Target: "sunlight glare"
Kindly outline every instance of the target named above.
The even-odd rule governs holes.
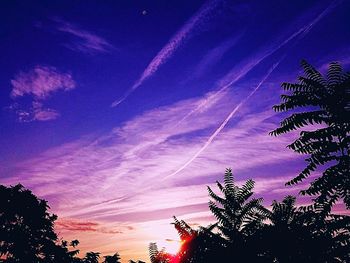
[[[159,249],[162,249],[164,247],[166,251],[167,252],[173,255],[176,255],[179,251],[181,247],[182,243],[180,240],[170,239],[166,239],[162,241],[159,241],[159,243],[157,243]]]

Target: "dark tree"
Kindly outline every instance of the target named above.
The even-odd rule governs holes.
[[[12,187],[7,187],[0,184],[0,256],[6,258],[6,262],[49,262],[56,257],[56,252],[62,248],[56,245],[57,237],[54,231],[54,222],[58,217],[48,212],[48,206],[46,201],[39,199],[28,190],[21,185],[17,185]]]
[[[221,254],[227,258],[234,258],[239,262],[267,262],[256,252],[257,248],[253,245],[258,245],[254,241],[257,234],[263,225],[268,213],[262,204],[263,200],[262,198],[253,198],[253,189],[255,184],[253,180],[249,180],[240,187],[235,184],[231,169],[226,169],[224,177],[224,185],[218,182],[217,185],[221,193],[218,195],[212,191],[211,187],[208,187],[209,196],[213,199],[209,201],[209,208],[217,220],[217,226],[219,231],[226,241],[226,253]]]
[[[104,256],[104,260],[103,263],[120,263],[120,255],[117,253],[115,253],[115,254],[111,256],[112,255]]]
[[[241,188],[235,184],[231,169],[226,169],[223,186],[219,181],[217,184],[222,196],[215,194],[209,186],[208,189],[209,195],[213,200],[209,200],[209,208],[218,221],[217,227],[230,244],[239,244],[244,242],[244,237],[252,234],[262,223],[266,216],[266,209],[262,206],[263,198],[252,198],[254,185],[254,181],[248,180]]]
[[[180,221],[174,216],[174,225],[180,237],[181,241],[181,247],[179,252],[174,258],[174,262],[188,263],[193,262],[199,263],[212,262],[220,262],[227,257],[225,255],[226,250],[225,243],[224,239],[218,234],[212,232],[216,225],[216,224],[205,227],[200,227],[196,230],[190,227],[185,221],[181,220]]]
[[[305,207],[298,208],[295,206],[296,198],[288,195],[282,202],[273,201],[272,209],[268,217],[270,223],[265,225],[259,232],[255,240],[260,253],[271,262],[284,262],[289,263],[298,262],[302,263],[313,262],[348,262],[350,253],[350,246],[349,217],[330,214],[321,205],[317,209],[309,210]]]
[[[185,222],[174,217],[174,224],[179,234],[182,244],[180,252],[171,258],[162,258],[155,244],[151,244],[150,248],[151,262],[156,263],[170,262],[185,263],[224,262],[232,260],[240,262],[269,263],[273,262],[280,263],[292,263],[296,262],[305,263],[313,262],[317,263],[332,262],[350,262],[350,216],[331,214],[331,204],[328,203],[296,208],[296,197],[288,196],[280,202],[274,201],[270,211],[262,206],[262,199],[253,199],[253,193],[254,181],[248,180],[241,188],[235,184],[231,170],[227,168],[224,179],[224,185],[217,183],[222,194],[216,194],[208,187],[209,195],[214,200],[209,202],[209,206],[217,220],[215,224],[208,227],[200,227],[196,230],[192,228]],[[220,231],[213,231],[216,227]]]
[[[304,72],[304,76],[300,76],[297,83],[283,83],[282,87],[288,94],[281,95],[282,103],[273,107],[276,112],[283,112],[296,111],[293,114],[286,118],[280,123],[280,127],[271,132],[272,135],[279,135],[303,128],[308,127],[308,130],[304,130],[300,132],[300,137],[287,147],[298,153],[303,154],[308,154],[309,156],[306,160],[307,164],[306,168],[297,176],[286,184],[293,185],[303,181],[305,179],[318,168],[325,167],[322,175],[312,182],[308,189],[301,192],[303,194],[317,196],[316,203],[335,203],[338,199],[342,198],[349,209],[350,207],[350,159],[349,155],[350,141],[350,73],[344,73],[339,63],[331,63],[325,77],[312,66],[305,61],[301,62]],[[312,124],[319,124],[321,127],[317,129],[311,130]]]
[[[98,261],[100,257],[100,253],[96,252],[87,252],[83,260],[84,263],[98,263]]]

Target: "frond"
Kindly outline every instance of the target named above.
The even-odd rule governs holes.
[[[312,125],[315,124],[321,124],[325,122],[327,122],[327,118],[324,117],[325,113],[323,110],[319,110],[319,111],[296,113],[286,118],[280,123],[280,127],[271,132],[270,133],[270,134],[275,136],[283,134],[300,128],[310,124]]]
[[[341,81],[342,77],[342,72],[343,70],[341,66],[338,62],[331,62],[328,69],[327,76],[327,84],[331,86],[338,84]]]
[[[234,194],[235,185],[233,176],[232,171],[230,168],[227,168],[225,172],[224,178],[224,182],[225,188],[227,193],[232,194]]]
[[[301,61],[301,65],[303,68],[304,72],[307,77],[318,82],[323,83],[325,84],[326,82],[323,77],[321,73],[318,71],[310,64],[305,60],[303,60]]]
[[[309,163],[305,169],[297,176],[291,180],[286,183],[286,185],[294,185],[302,181],[309,176],[310,176],[311,172],[315,171],[316,167],[316,164],[312,163]]]
[[[238,189],[237,194],[237,200],[238,198],[239,202],[243,202],[249,199],[253,193],[252,192],[253,188],[254,189],[255,182],[253,180],[249,179],[242,187]]]
[[[214,200],[222,205],[224,205],[226,202],[227,201],[223,198],[214,193],[210,187],[208,186],[207,185],[208,192],[210,197],[214,199]]]

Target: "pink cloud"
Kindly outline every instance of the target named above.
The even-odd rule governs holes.
[[[76,85],[70,73],[61,73],[54,67],[40,66],[36,66],[35,68],[26,72],[20,72],[11,80],[12,88],[11,94],[12,98],[21,97],[25,95],[30,95],[37,99],[42,100],[47,98],[57,91],[61,90],[66,91],[74,89]]]
[[[116,127],[110,132],[98,137],[88,137],[51,149],[37,157],[19,164],[19,173],[8,181],[20,181],[26,186],[34,190],[36,194],[49,199],[54,210],[61,216],[69,218],[83,218],[88,222],[99,222],[111,230],[117,224],[128,224],[135,230],[131,235],[110,237],[105,246],[106,250],[111,250],[111,242],[119,243],[123,240],[130,248],[125,255],[143,251],[146,256],[147,243],[164,237],[164,233],[172,230],[170,215],[181,215],[183,219],[192,218],[195,223],[209,222],[210,218],[206,205],[208,199],[206,185],[214,186],[213,181],[222,179],[224,167],[232,167],[239,182],[247,179],[240,174],[253,171],[250,177],[257,180],[256,193],[267,195],[276,190],[273,197],[281,197],[284,183],[294,175],[286,172],[284,167],[279,170],[267,170],[267,166],[282,163],[286,164],[300,160],[296,155],[284,148],[294,135],[274,138],[267,133],[276,127],[275,114],[269,107],[268,111],[260,97],[252,101],[244,100],[245,96],[261,95],[270,85],[275,87],[279,84],[271,82],[254,91],[241,89],[239,94],[225,90],[225,96],[213,96],[213,91],[200,97],[181,101],[145,112]],[[83,232],[83,239],[88,240],[91,236],[91,231]],[[95,234],[97,240],[104,242],[100,232]],[[215,140],[206,143],[212,134],[215,134]],[[270,100],[277,99],[278,93],[268,93],[276,96]],[[251,87],[261,87],[251,83],[246,83]],[[127,250],[126,246],[121,245],[121,251]],[[178,169],[191,160],[184,168]],[[254,173],[260,173],[258,178]],[[168,239],[174,238],[169,234]]]
[[[50,109],[41,109],[35,112],[33,120],[44,121],[54,120],[55,119],[59,117],[60,115],[56,110]]]
[[[234,46],[235,46],[238,41],[242,37],[243,33],[241,33],[236,36],[230,38],[224,41],[217,46],[208,51],[208,53],[198,62],[197,66],[194,71],[191,75],[190,78],[198,78],[202,76],[207,72],[209,68],[216,64],[225,54],[227,52]]]
[[[197,159],[175,176],[166,178],[180,167],[200,149],[210,133],[227,113],[227,106],[234,102],[239,103],[239,98],[229,97],[206,111],[199,113],[192,119],[188,119],[174,129],[174,124],[191,108],[201,102],[201,99],[186,100],[147,112],[117,127],[108,134],[97,138],[83,138],[76,142],[52,149],[38,157],[22,163],[20,172],[12,180],[17,180],[32,188],[41,196],[55,197],[52,207],[65,217],[83,216],[89,218],[99,218],[110,217],[147,210],[156,210],[205,203],[207,199],[205,184],[209,181],[220,179],[224,168],[232,165],[237,172],[254,167],[297,158],[291,152],[283,150],[289,138],[272,138],[266,133],[274,127],[268,120],[274,113],[270,111],[251,114],[245,112],[245,117],[237,122],[228,125],[216,140],[205,149]],[[181,182],[190,179],[193,185],[175,186]],[[196,134],[199,130],[208,130],[208,135]],[[270,155],[272,151],[280,154]],[[255,127],[260,127],[257,132]]]
[[[193,98],[148,111],[128,121],[102,136],[94,137],[86,137],[49,150],[36,158],[25,161],[18,165],[18,173],[13,177],[8,179],[8,183],[20,182],[34,191],[34,193],[49,200],[53,212],[64,218],[73,219],[74,222],[64,222],[66,230],[61,229],[62,236],[66,239],[77,238],[82,241],[81,246],[82,251],[94,249],[95,242],[101,244],[99,252],[108,253],[117,249],[126,257],[134,258],[137,253],[142,259],[147,259],[147,242],[177,238],[176,232],[170,224],[172,215],[177,215],[184,219],[189,219],[195,223],[206,225],[210,219],[207,207],[208,198],[206,184],[214,186],[215,180],[221,180],[224,167],[233,167],[239,181],[245,180],[239,176],[242,171],[275,163],[297,159],[294,154],[283,149],[288,142],[288,137],[273,138],[266,133],[275,126],[269,120],[275,115],[271,110],[251,113],[249,103],[241,107],[244,117],[238,112],[235,121],[226,126],[217,138],[190,165],[175,176],[162,180],[175,171],[195,153],[226,116],[232,104],[239,104],[240,98],[228,93],[226,97],[207,109],[197,113],[174,127],[189,110],[201,103],[204,98]],[[275,176],[268,173],[257,181],[257,193],[265,193],[275,188],[282,188],[284,183],[292,176],[269,178]],[[118,230],[125,233],[107,236],[105,232]],[[98,226],[91,224],[85,225],[86,222],[94,223],[98,222]],[[79,233],[79,227],[87,231]],[[127,232],[129,226],[134,230]],[[112,244],[119,244],[115,248]],[[103,226],[103,231],[98,230]]]
[[[65,238],[78,238],[83,241],[93,239],[100,243],[103,251],[112,251],[111,244],[128,243],[129,250],[125,244],[120,246],[121,253],[125,248],[123,255],[144,252],[143,257],[147,254],[147,243],[164,237],[158,228],[172,233],[171,215],[180,215],[185,219],[195,214],[194,223],[208,224],[209,215],[199,214],[207,212],[207,203],[208,199],[206,185],[222,179],[223,170],[227,167],[232,167],[240,182],[246,178],[239,177],[242,172],[256,169],[264,171],[261,167],[283,162],[295,161],[299,158],[285,148],[291,137],[272,138],[267,132],[275,128],[274,120],[275,114],[271,109],[267,110],[262,100],[251,100],[240,106],[232,119],[217,136],[189,165],[174,176],[168,177],[182,166],[198,151],[227,116],[232,108],[240,105],[242,100],[250,91],[241,90],[243,94],[232,94],[227,91],[225,97],[218,98],[217,103],[212,103],[184,119],[191,110],[206,101],[211,92],[201,97],[189,99],[147,111],[127,121],[101,136],[87,136],[67,144],[51,149],[34,158],[18,164],[18,171],[16,175],[8,179],[8,183],[20,182],[34,191],[37,195],[48,199],[54,212],[65,218],[78,218],[84,222],[97,222],[105,227],[106,231],[121,230],[116,226],[127,225],[134,229],[131,234],[108,235],[108,242],[102,237],[103,233],[88,231],[79,234],[73,231],[62,231]],[[279,171],[260,173],[257,188],[257,193],[265,193],[277,188],[283,188],[284,183],[293,176],[289,174],[276,179]],[[276,87],[277,83],[269,83],[256,93],[264,92],[270,85]],[[93,249],[94,244],[88,242],[81,249]],[[162,218],[162,227],[156,226],[158,218]],[[169,234],[168,238],[176,238],[176,231],[173,236]],[[257,111],[252,112],[252,103]],[[277,92],[274,99],[278,100]]]
[[[31,106],[26,107],[17,102],[12,105],[8,108],[16,113],[19,122],[44,121],[54,120],[60,116],[59,112],[53,109],[48,108],[42,103],[59,91],[68,91],[75,88],[76,84],[70,73],[63,73],[59,71],[54,67],[41,66],[39,65],[30,70],[26,72],[19,72],[11,81],[12,87],[11,96],[13,100],[17,101],[24,96],[28,96],[31,100]]]
[[[53,120],[59,117],[61,115],[56,110],[48,108],[44,108],[43,103],[37,101],[33,101],[31,107],[24,109],[20,108],[19,104],[16,104],[12,105],[11,109],[14,110],[17,115],[18,121],[21,122],[44,121],[46,121]]]
[[[64,218],[60,218],[59,220],[55,222],[55,227],[59,232],[64,231],[73,231],[78,233],[81,232],[99,232],[105,234],[119,234],[123,233],[122,230],[110,229],[105,228],[104,226],[99,223],[90,221],[85,221],[81,220]],[[126,229],[130,230],[130,228],[126,226]]]

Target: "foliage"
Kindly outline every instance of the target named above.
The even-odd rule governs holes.
[[[313,67],[305,61],[301,62],[304,72],[304,76],[300,76],[297,83],[283,83],[282,87],[288,94],[281,95],[282,103],[273,107],[275,111],[280,112],[298,111],[286,118],[280,123],[280,127],[271,132],[272,135],[279,135],[303,128],[305,129],[300,132],[300,137],[287,147],[300,154],[306,154],[311,155],[306,159],[307,165],[304,170],[287,184],[292,185],[299,183],[306,179],[313,172],[320,167],[326,167],[321,176],[312,182],[308,189],[301,192],[303,194],[314,195],[318,196],[316,201],[319,203],[328,202],[334,202],[340,198],[344,199],[345,204],[350,208],[350,158],[349,154],[350,142],[350,73],[344,73],[340,64],[335,62],[330,64],[328,71],[325,77]],[[313,124],[318,124],[320,128],[312,130],[310,129]]]
[[[213,192],[209,186],[208,189],[209,195],[213,200],[209,200],[209,208],[218,221],[217,227],[223,235],[232,244],[244,242],[244,237],[247,236],[259,226],[257,225],[261,225],[266,216],[266,210],[262,204],[263,198],[251,198],[253,194],[254,182],[253,180],[248,180],[241,188],[235,184],[231,169],[227,169],[224,176],[224,185],[217,181],[217,185],[223,197],[221,197]]]
[[[178,233],[181,241],[181,249],[176,255],[172,255],[163,248],[159,250],[156,243],[150,243],[149,252],[151,263],[195,263],[216,262],[293,263],[350,262],[350,217],[332,213],[332,206],[341,198],[350,209],[350,160],[349,155],[350,111],[350,73],[344,73],[339,63],[331,63],[328,72],[325,77],[305,61],[302,61],[305,76],[298,77],[299,83],[285,83],[281,86],[290,94],[281,95],[282,103],[273,107],[276,111],[287,112],[293,110],[298,110],[282,121],[279,128],[271,132],[272,135],[280,135],[303,128],[298,139],[288,146],[297,153],[309,155],[306,168],[287,184],[294,185],[303,181],[318,169],[324,168],[323,174],[301,193],[316,196],[313,205],[296,207],[296,197],[288,196],[281,201],[274,200],[270,209],[264,207],[262,198],[254,198],[254,180],[248,180],[241,187],[236,184],[231,169],[226,170],[223,183],[217,182],[218,194],[208,187],[209,200],[209,209],[216,220],[215,224],[195,229],[185,222],[174,217],[174,226]],[[84,258],[79,258],[78,240],[71,241],[59,240],[54,230],[54,223],[58,216],[49,213],[47,202],[38,198],[21,185],[7,187],[0,185],[0,262],[13,263],[98,263],[100,259],[100,252],[87,252]],[[121,263],[119,254],[104,256],[103,263]],[[319,124],[318,129],[313,130],[308,126]],[[131,259],[129,263],[137,263]]]
[[[38,199],[32,192],[26,189],[22,185],[18,185],[11,187],[6,187],[0,184],[0,256],[7,258],[6,262],[48,262],[58,254],[60,247],[56,245],[57,237],[53,228],[57,216],[47,212],[48,206],[46,201]]]
[[[156,243],[150,243],[149,246],[149,252],[151,263],[172,263],[173,261],[174,256],[166,252],[164,248],[160,250],[159,251]]]
[[[73,240],[70,242],[63,240],[59,242],[57,234],[54,231],[54,223],[58,216],[48,213],[49,206],[45,200],[38,199],[31,191],[18,184],[19,185],[7,187],[0,184],[0,262],[11,263],[85,263],[97,263],[101,254],[97,252],[88,252],[83,259],[78,258],[79,251],[76,247],[80,244],[78,240]],[[120,263],[120,256],[116,252],[113,256],[105,256],[104,263]]]
[[[100,253],[98,252],[87,252],[83,260],[84,263],[98,263],[98,261],[100,257]]]
[[[111,255],[105,256],[104,255],[104,259],[103,263],[120,263],[120,255],[117,253],[113,254],[115,255],[109,256]]]
[[[295,205],[296,198],[292,196],[287,196],[280,202],[274,201],[268,217],[271,223],[264,225],[259,234],[260,252],[272,262],[348,262],[349,256],[349,251],[345,252],[344,248],[349,248],[350,235],[349,228],[349,217],[325,213],[323,207],[313,210],[309,210],[304,207],[297,208]],[[270,242],[260,242],[267,239]]]
[[[181,262],[185,263],[197,262],[199,263],[219,261],[225,258],[225,243],[223,238],[218,234],[212,232],[216,225],[216,224],[205,227],[200,227],[196,230],[191,227],[183,220],[179,220],[174,216],[174,225],[180,237],[181,243],[181,248],[179,252],[175,257],[175,262]]]
[[[328,203],[296,208],[296,198],[292,196],[287,196],[281,202],[273,201],[271,210],[264,207],[261,198],[253,198],[254,181],[249,180],[240,187],[235,184],[231,169],[227,169],[224,178],[224,184],[217,182],[221,195],[216,194],[208,187],[210,199],[209,206],[210,210],[217,219],[216,223],[207,227],[201,227],[194,229],[184,221],[174,217],[174,225],[182,242],[182,246],[179,254],[164,258],[165,250],[159,251],[155,243],[150,243],[150,255],[152,263],[163,263],[167,262],[186,263],[222,262],[232,259],[238,262],[269,263],[267,262],[288,263],[298,262],[302,263],[313,262],[350,262],[350,216],[331,214],[331,205]]]

